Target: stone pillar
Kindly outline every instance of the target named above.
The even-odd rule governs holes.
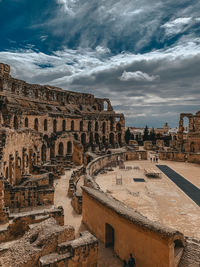
[[[4,202],[4,189],[3,178],[4,177],[0,176],[0,224],[3,224],[8,222],[8,215],[5,211]]]

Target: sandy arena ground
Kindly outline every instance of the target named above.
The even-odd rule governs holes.
[[[72,171],[68,171],[59,179],[54,182],[55,187],[54,202],[55,206],[59,206],[62,205],[64,209],[64,222],[66,226],[66,224],[73,225],[74,227],[76,232],[76,236],[79,236],[78,232],[86,230],[86,226],[82,224],[82,216],[75,213],[71,205],[71,199],[67,196],[69,179],[71,175]],[[112,249],[106,248],[104,246],[100,241],[99,245],[98,262],[98,267],[121,267],[122,265],[122,261],[118,258],[117,258]],[[79,184],[79,186],[83,183],[82,179]]]
[[[168,178],[162,173],[161,179],[155,178],[147,178],[144,173],[144,168],[154,168],[160,172],[155,165],[156,164],[148,161],[130,161],[125,162],[125,166],[131,166],[132,170],[122,170],[118,167],[113,169],[113,171],[109,171],[105,174],[100,174],[96,177],[96,181],[104,191],[110,193],[112,196],[121,201],[131,208],[135,209],[145,216],[154,221],[157,221],[165,225],[176,229],[182,232],[187,236],[190,236],[200,238],[200,211],[199,206],[195,203],[180,189]],[[198,187],[200,189],[200,166],[195,164],[166,161],[159,161],[159,164],[167,165]],[[134,182],[132,178],[144,178],[146,182]],[[122,177],[122,185],[116,185],[116,177],[118,178]],[[132,168],[139,167],[139,170]]]

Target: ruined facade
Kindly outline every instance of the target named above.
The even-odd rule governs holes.
[[[194,115],[190,113],[182,113],[180,114],[179,127],[177,144],[177,148],[183,152],[199,153],[200,151],[200,111],[199,111]],[[187,118],[188,120],[188,127],[184,127],[184,118]]]
[[[5,214],[5,207],[13,210],[18,208],[41,205],[49,205],[53,204],[53,194],[54,190],[52,185],[53,177],[50,173],[57,177],[63,172],[62,168],[68,168],[72,166],[73,162],[80,165],[83,162],[84,152],[89,151],[96,151],[122,146],[124,142],[124,114],[115,114],[109,99],[104,99],[96,98],[91,94],[77,93],[46,85],[29,84],[24,81],[10,77],[10,66],[2,63],[0,65],[0,175],[3,180],[0,185],[2,192],[0,200],[0,213]],[[3,222],[5,216],[1,216]]]

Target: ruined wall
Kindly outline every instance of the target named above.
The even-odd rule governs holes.
[[[164,227],[157,223],[152,222],[138,213],[135,212],[120,202],[97,190],[85,187],[83,187],[83,222],[89,227],[90,231],[96,235],[106,246],[113,246],[115,253],[122,259],[126,259],[129,257],[129,253],[133,253],[136,260],[136,266],[141,267],[156,267],[154,266],[172,267],[177,266],[176,261],[176,257],[174,253],[175,244],[174,241],[179,240],[180,244],[184,245],[184,239],[182,234],[173,230]]]
[[[190,153],[183,152],[179,152],[175,151],[176,152],[159,152],[159,158],[162,160],[166,160],[182,162],[187,162],[200,164],[200,154]]]

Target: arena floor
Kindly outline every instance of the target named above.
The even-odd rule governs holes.
[[[156,164],[167,165],[179,174],[199,188],[200,188],[200,166],[195,164],[166,161],[159,161],[159,163],[152,163],[149,161],[129,161],[125,163],[125,169],[113,168],[113,171],[108,171],[105,173],[100,174],[96,177],[96,181],[104,191],[110,193],[115,198],[121,201],[130,207],[136,210],[153,221],[157,221],[165,225],[178,230],[184,233],[184,235],[193,237],[200,238],[200,210],[198,205],[190,198],[175,184],[156,167]],[[152,169],[161,173],[160,178],[147,178],[145,175],[145,169]],[[133,178],[141,178],[145,181],[135,182]],[[122,185],[118,184],[117,180],[122,180]]]

